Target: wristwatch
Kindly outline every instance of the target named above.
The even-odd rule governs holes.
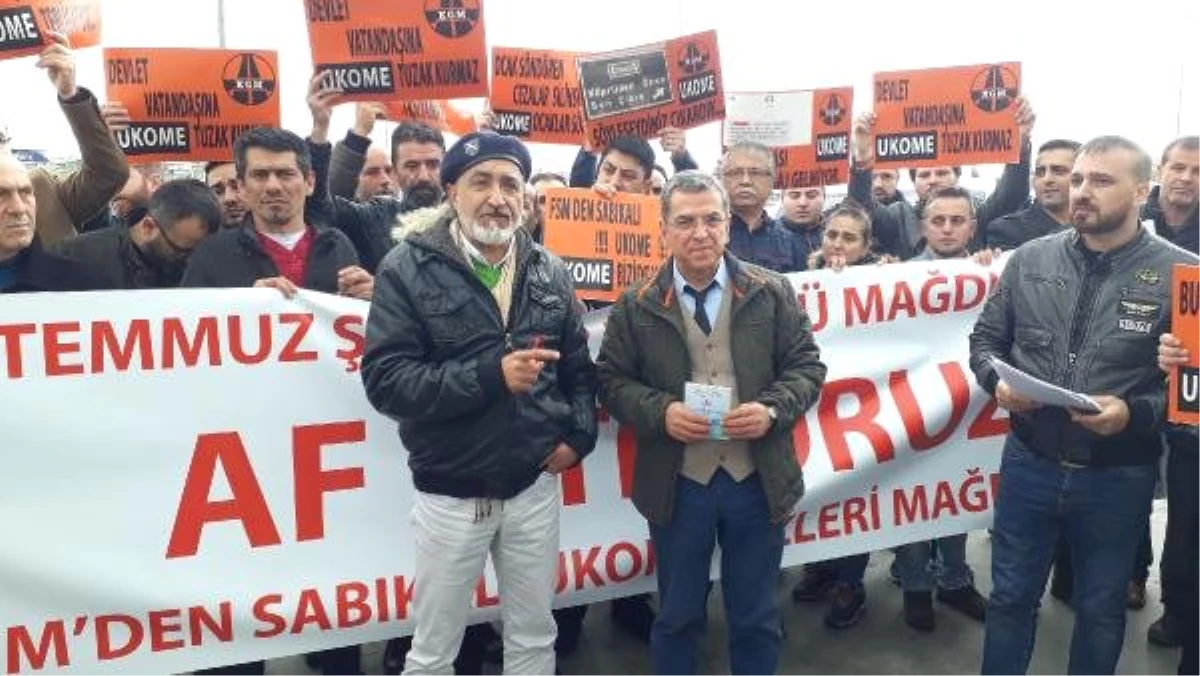
[[[767,406],[767,412],[769,417],[771,421],[771,427],[774,427],[778,420],[778,416],[776,408],[773,406]]]

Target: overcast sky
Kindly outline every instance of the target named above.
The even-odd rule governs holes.
[[[1038,113],[1035,143],[1058,136],[1085,140],[1109,132],[1129,136],[1155,155],[1179,132],[1200,132],[1200,71],[1195,39],[1200,13],[1196,0],[1140,0],[1100,8],[1094,3],[1036,0],[907,2],[780,0],[484,0],[488,45],[588,51],[622,48],[715,28],[718,33],[725,89],[754,91],[854,85],[856,111],[868,107],[872,72],[1014,60],[1023,63],[1024,90]],[[304,95],[311,68],[302,0],[226,0],[226,35],[229,48],[276,49],[280,54],[284,126],[305,135],[310,125]],[[103,0],[105,45],[117,47],[214,47],[218,45],[217,0]],[[5,93],[0,99],[0,116],[6,121],[18,147],[45,149],[55,156],[76,154],[67,126],[56,109],[52,87],[30,58],[0,62]],[[718,123],[689,132],[689,146],[704,169],[714,166],[720,145]],[[99,47],[79,51],[79,81],[104,97]],[[575,148],[534,146],[536,168],[567,171]],[[334,136],[338,139],[352,121],[352,104],[334,113]]]

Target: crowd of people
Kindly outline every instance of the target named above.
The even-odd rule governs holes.
[[[982,593],[966,560],[966,534],[897,547],[891,574],[903,594],[904,621],[919,631],[935,631],[934,600],[985,625],[984,673],[1022,673],[1028,669],[1040,600],[1053,567],[1052,593],[1077,611],[1069,671],[1113,674],[1125,640],[1125,608],[1144,606],[1150,561],[1149,513],[1164,448],[1169,518],[1161,563],[1164,614],[1150,629],[1152,643],[1182,647],[1180,674],[1197,671],[1197,428],[1166,424],[1164,370],[1187,358],[1170,330],[1170,285],[1139,283],[1143,269],[1169,279],[1173,263],[1197,263],[1200,144],[1194,135],[1172,141],[1157,160],[1121,136],[1033,143],[1034,111],[1024,99],[1014,109],[1023,151],[986,198],[957,185],[962,167],[922,166],[908,170],[917,196],[911,203],[897,190],[899,171],[874,167],[874,116],[862,113],[853,124],[849,197],[831,205],[822,186],[786,188],[779,215],[766,213],[777,171],[772,150],[750,141],[725,148],[715,172],[700,171],[680,129],[664,129],[658,139],[673,168],[659,167],[649,140],[627,136],[581,151],[567,173],[536,172],[523,142],[483,129],[447,145],[442,133],[419,122],[400,121],[386,148],[370,142],[381,108],[358,103],[354,126],[335,145],[329,139],[331,113],[341,94],[315,75],[306,94],[313,122],[307,138],[279,128],[256,128],[239,137],[228,160],[205,165],[206,180],[160,180],[125,159],[112,134],[129,121],[115,101],[105,106],[76,82],[72,52],[56,42],[39,57],[81,150],[82,166],[65,177],[26,167],[8,153],[0,154],[0,293],[133,289],[268,287],[289,296],[306,289],[370,301],[362,378],[369,403],[396,422],[414,480],[415,636],[389,641],[384,668],[393,673],[475,673],[500,650],[506,673],[555,673],[556,657],[576,650],[587,607],[552,609],[559,522],[556,474],[586,460],[597,441],[597,403],[638,435],[632,501],[646,520],[657,557],[657,601],[645,594],[611,603],[612,621],[648,645],[656,672],[695,673],[710,592],[709,565],[717,544],[733,673],[774,673],[785,634],[777,592],[786,524],[805,489],[790,430],[818,398],[827,370],[786,272],[973,257],[986,266],[1001,252],[1013,252],[968,341],[976,380],[1010,415],[992,536],[992,589]],[[599,357],[593,362],[569,271],[543,246],[545,191],[564,186],[660,196],[667,263],[612,304]],[[794,601],[829,603],[825,624],[847,630],[863,617],[868,553],[808,565],[792,592]],[[1063,387],[1093,394],[1099,414],[1040,406],[1016,393],[995,373],[992,357]],[[468,596],[490,555],[504,599],[499,633],[490,625],[467,626]],[[729,395],[729,409],[717,423],[684,404],[691,385],[718,388]],[[309,654],[309,664],[328,673],[361,673],[357,646]],[[262,662],[216,668],[206,673],[263,673]],[[1130,302],[1140,314],[1150,324],[1120,322]]]

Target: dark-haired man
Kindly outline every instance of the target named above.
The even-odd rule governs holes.
[[[351,241],[340,231],[309,221],[305,203],[314,190],[313,160],[308,143],[292,132],[276,128],[261,127],[250,130],[237,139],[234,146],[236,177],[250,216],[238,227],[224,229],[208,237],[190,257],[181,287],[235,288],[240,287],[273,288],[290,298],[301,288],[371,301],[375,278],[360,266]],[[307,655],[310,664],[328,674],[353,674],[362,672],[359,646],[346,646]],[[263,673],[262,661],[215,669],[206,673]]]
[[[1025,673],[1033,650],[1037,611],[1060,533],[1066,533],[1075,569],[1075,627],[1067,673],[1114,673],[1124,643],[1127,586],[1158,476],[1159,434],[1165,420],[1165,380],[1153,361],[1160,336],[1168,331],[1172,266],[1181,263],[1195,264],[1196,257],[1151,234],[1139,222],[1139,208],[1150,193],[1151,159],[1140,147],[1122,137],[1104,136],[1082,146],[1071,174],[1070,204],[1073,228],[1029,243],[1012,254],[970,337],[970,363],[980,385],[1010,412],[1011,426],[1003,453],[992,537],[992,581],[983,654],[982,673]],[[1095,411],[1044,405],[1021,394],[998,374],[993,358],[1062,388],[1092,394]]]
[[[377,186],[360,186],[360,180],[365,170],[375,165],[385,166],[387,158],[383,149],[376,146],[373,152],[370,137],[375,122],[377,107],[361,104],[356,112],[355,126],[346,133],[345,138],[334,146],[330,167],[329,190],[333,196],[365,202],[375,197],[393,197],[395,188],[403,194],[396,212],[405,213],[416,209],[436,206],[442,202],[443,192],[438,176],[445,153],[445,139],[441,132],[425,124],[410,120],[401,121],[391,135],[391,169],[394,179],[394,188],[391,193],[379,191]]]
[[[182,283],[186,287],[271,287],[289,295],[301,288],[371,300],[373,277],[360,268],[352,245],[346,236],[336,230],[305,223],[304,202],[313,189],[312,163],[307,144],[292,132],[274,128],[257,128],[241,136],[235,144],[235,161],[243,195],[251,215],[243,227],[224,230],[206,239],[191,256]]]
[[[810,255],[821,250],[824,233],[826,196],[825,186],[811,186],[800,188],[790,188],[783,191],[778,220],[780,225],[796,238],[802,251],[803,260],[807,262]]]
[[[961,166],[926,166],[909,170],[917,197],[917,205],[911,205],[903,200],[885,205],[877,201],[873,193],[874,135],[875,114],[868,112],[856,117],[852,137],[852,166],[849,195],[865,207],[871,214],[878,251],[904,259],[911,258],[925,248],[922,239],[923,224],[921,213],[930,191],[936,188],[958,185]],[[982,203],[975,206],[976,220],[987,224],[999,217],[1019,210],[1027,203],[1029,191],[1031,148],[1029,140],[1036,117],[1030,104],[1022,97],[1018,99],[1013,115],[1020,131],[1021,153],[1017,163],[1007,165],[993,193]],[[982,234],[977,232],[972,248],[979,248],[984,244]]]
[[[352,200],[358,192],[358,177],[362,171],[370,142],[368,135],[374,123],[373,107],[360,106],[355,129],[350,130],[344,140],[331,149],[328,138],[332,109],[342,92],[328,87],[319,73],[310,82],[307,100],[314,126],[308,140],[318,176],[322,175],[321,166],[329,166],[327,185],[318,179],[314,187],[313,210],[324,224],[342,231],[350,239],[365,269],[372,272],[394,245],[393,233],[401,223],[401,217],[421,209],[433,208],[441,204],[444,195],[437,176],[445,153],[443,135],[425,124],[409,121],[401,122],[393,132],[393,169],[398,187],[403,193],[403,199],[378,195],[360,203]]]
[[[240,187],[237,177],[235,164],[231,161],[216,161],[205,164],[205,180],[219,202],[222,214],[222,227],[231,228],[241,226],[248,212],[245,203],[241,198]]]
[[[163,184],[150,196],[148,208],[135,209],[128,224],[121,224],[62,241],[58,246],[59,253],[90,265],[110,278],[112,289],[161,289],[178,287],[189,257],[208,236],[219,229],[222,221],[221,208],[209,187],[196,179],[177,179]]]
[[[1026,209],[997,218],[986,225],[986,242],[988,247],[1006,251],[1014,249],[1031,240],[1065,229],[1070,224],[1069,203],[1069,178],[1080,144],[1072,140],[1055,139],[1042,144],[1038,149],[1034,164],[1032,183],[1035,201]]]
[[[680,128],[666,127],[659,132],[660,145],[669,155],[675,172],[698,169],[698,165],[686,147],[686,132]],[[598,156],[602,159],[603,150],[584,145],[578,153],[571,170],[569,183],[570,187],[589,187],[597,183]],[[666,175],[664,170],[663,177],[665,182]],[[650,157],[654,156],[653,149]]]

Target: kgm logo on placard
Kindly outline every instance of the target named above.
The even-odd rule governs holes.
[[[227,95],[235,101],[244,105],[261,105],[272,98],[278,85],[275,71],[268,60],[259,54],[253,53],[244,53],[229,59],[223,69],[222,82]]]
[[[481,11],[478,0],[425,0],[424,13],[427,22],[433,30],[444,37],[451,38],[457,38],[465,36],[472,31],[481,18]]]

